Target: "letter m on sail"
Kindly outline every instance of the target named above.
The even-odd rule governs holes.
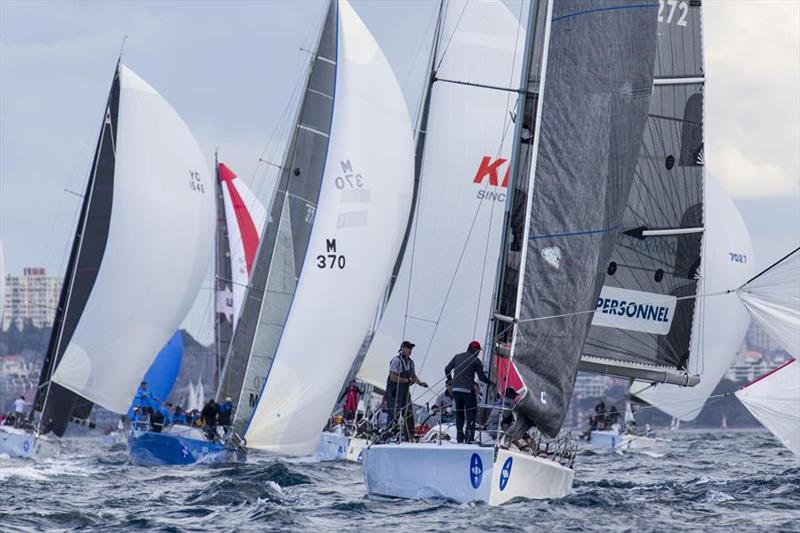
[[[478,168],[472,183],[481,184],[486,177],[489,177],[489,186],[498,186],[507,187],[508,181],[508,170],[507,168],[502,183],[500,186],[498,173],[500,168],[507,160],[502,158],[499,158],[493,161],[490,156],[484,156]]]

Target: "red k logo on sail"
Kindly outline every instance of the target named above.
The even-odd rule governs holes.
[[[483,185],[488,178],[488,187],[494,187],[507,188],[508,184],[510,165],[507,165],[507,160],[503,158],[494,159],[490,156],[483,156],[473,179],[473,184]],[[505,202],[505,192],[492,190],[486,187],[477,192],[477,197],[482,200],[487,199]],[[505,165],[502,181],[501,183],[499,177]]]

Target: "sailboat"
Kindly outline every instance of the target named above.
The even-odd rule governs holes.
[[[737,391],[735,397],[788,449],[800,457],[800,365],[796,362],[800,351],[800,246],[739,287],[736,292],[755,321],[794,358]]]
[[[706,172],[706,190],[704,194],[706,211],[706,218],[702,257],[703,273],[699,280],[698,293],[706,296],[701,312],[695,313],[691,349],[688,361],[689,372],[700,377],[700,383],[693,387],[685,387],[636,381],[631,384],[629,394],[657,408],[673,417],[673,427],[681,421],[690,422],[698,416],[703,406],[722,378],[742,343],[750,321],[748,312],[731,289],[738,287],[753,275],[755,259],[748,231],[737,209],[716,178]],[[636,437],[639,445],[649,441]]]
[[[336,398],[371,322],[398,253],[409,213],[413,186],[413,155],[411,126],[401,89],[382,51],[349,3],[343,0],[329,3],[298,112],[293,128],[239,320],[224,367],[217,398],[232,397],[235,406],[233,430],[249,448],[281,455],[302,456],[313,454]]]
[[[438,496],[459,502],[482,501],[497,505],[514,498],[554,498],[568,495],[572,487],[574,450],[568,435],[559,437],[583,349],[631,191],[653,87],[657,37],[657,5],[632,4],[618,1],[556,2],[532,2],[530,6],[520,88],[508,84],[497,89],[517,94],[512,155],[489,339],[493,357],[504,347],[525,388],[513,410],[516,423],[492,446],[442,442],[425,444],[405,443],[373,444],[365,450],[362,458],[368,493],[411,498]]]
[[[216,178],[215,182],[216,202],[214,337],[213,347],[215,375],[219,374],[230,343],[230,339],[241,311],[245,289],[248,283],[266,214],[264,207],[245,183],[227,166],[215,157]],[[213,441],[201,429],[179,425],[169,425],[159,431],[153,431],[147,421],[134,423],[128,438],[129,457],[134,464],[146,466],[222,462],[243,462],[247,456],[240,446],[224,442],[223,435],[217,435]],[[163,349],[145,377],[151,394],[164,402],[178,376],[182,352],[182,333],[177,331],[172,342]],[[198,387],[189,384],[189,401],[184,407],[187,412],[202,409],[205,400],[202,382],[198,382]]]
[[[66,273],[34,405],[38,419],[20,429],[0,428],[0,452],[22,457],[41,458],[58,453],[59,441],[72,421],[86,425],[94,403],[118,414],[126,414],[142,376],[188,311],[200,287],[211,252],[208,244],[213,231],[213,208],[206,160],[186,124],[156,91],[129,68],[118,62],[108,97]]]

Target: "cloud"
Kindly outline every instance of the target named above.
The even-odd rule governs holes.
[[[704,2],[704,23],[706,50],[707,87],[706,92],[706,157],[733,195],[741,197],[791,196],[796,197],[800,195],[800,88],[800,62],[797,57],[800,46],[800,2],[777,1],[743,2]]]
[[[713,159],[708,164],[713,169],[713,173],[725,184],[725,188],[732,196],[743,197],[800,196],[800,182],[790,179],[779,165],[771,162],[748,158],[736,145],[726,142],[717,144],[713,152]]]

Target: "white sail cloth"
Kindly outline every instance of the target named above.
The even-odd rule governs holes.
[[[214,222],[214,185],[203,153],[188,127],[170,105],[148,84],[124,65],[119,65],[120,87],[119,110],[115,148],[114,192],[108,239],[99,272],[76,329],[53,376],[53,381],[103,407],[120,414],[127,412],[139,382],[160,350],[179,326],[196,296],[211,258]]]
[[[249,283],[252,264],[266,219],[266,211],[263,205],[243,180],[238,178],[231,170],[220,163],[219,175],[224,184],[222,188],[230,249],[231,279],[231,292],[232,308],[218,309],[218,312],[230,313],[230,319],[234,330],[238,321],[245,295],[246,289]],[[226,301],[223,297],[220,301]]]
[[[751,240],[743,220],[735,205],[716,179],[706,171],[705,199],[706,219],[698,294],[716,294],[712,297],[698,299],[695,308],[688,372],[700,376],[700,382],[692,388],[666,384],[653,385],[637,381],[632,384],[630,392],[669,415],[684,421],[694,420],[726,372],[742,343],[749,324],[749,315],[734,293],[721,295],[717,294],[739,286],[754,274],[754,260]]]
[[[766,330],[771,338],[778,342],[794,357],[800,356],[800,249],[798,249],[777,264],[737,290],[738,295],[747,309],[760,326]]]
[[[438,81],[431,86],[428,122],[421,126],[426,132],[414,219],[396,282],[357,378],[382,389],[386,386],[389,364],[404,339],[416,343],[414,357],[418,376],[433,386],[444,379],[443,369],[455,353],[463,352],[472,339],[483,340],[492,306],[492,295],[499,253],[514,127],[511,116],[517,101],[514,93]],[[499,1],[482,2],[446,1],[438,56],[433,60],[437,78],[501,87],[515,87],[519,84],[525,32],[509,9]]]
[[[333,118],[323,180],[308,249],[297,288],[261,398],[245,435],[248,447],[289,455],[311,455],[316,448],[319,437],[378,305],[399,249],[409,212],[413,185],[413,149],[411,123],[400,87],[381,49],[357,14],[346,1],[339,1],[338,50]],[[358,191],[346,188],[340,177],[343,172],[356,172],[364,187]],[[336,255],[334,263],[326,254]]]
[[[782,366],[741,389],[735,393],[737,397],[750,412],[779,439],[781,443],[795,454],[800,456],[800,364],[795,360],[791,360]]]

